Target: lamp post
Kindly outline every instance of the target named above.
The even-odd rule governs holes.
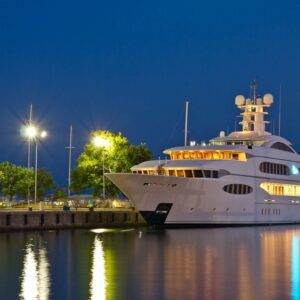
[[[105,198],[105,179],[104,172],[105,174],[104,167],[104,150],[109,148],[111,145],[110,140],[108,139],[106,139],[100,136],[94,136],[92,140],[92,144],[97,148],[102,149],[102,166],[103,170],[102,174],[103,182],[103,189],[102,196],[104,200]]]
[[[25,137],[27,138],[28,142],[28,171],[30,168],[30,152],[31,144],[32,140],[36,137],[37,133],[37,131],[36,127],[32,126],[31,121],[31,110],[30,113],[30,119],[29,123],[25,128],[24,133],[25,131]],[[27,198],[28,206],[29,208],[30,200],[30,189],[28,185],[28,189]]]
[[[35,182],[34,197],[34,201],[36,205],[37,199],[37,180],[38,162],[38,146],[39,138],[43,139],[47,137],[47,133],[44,129],[43,131],[41,131],[39,135],[36,135],[35,140]]]
[[[45,130],[39,131],[38,128],[30,124],[30,125],[25,127],[25,135],[31,143],[32,139],[35,143],[35,165],[34,184],[34,201],[36,205],[37,199],[37,180],[38,160],[38,145],[39,139],[43,139],[47,136],[47,132]],[[29,196],[28,198],[28,207],[29,205]]]

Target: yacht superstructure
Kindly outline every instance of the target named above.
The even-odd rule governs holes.
[[[270,93],[261,98],[256,95],[256,87],[254,83],[251,99],[240,95],[235,98],[235,104],[241,110],[242,122],[242,130],[233,132],[228,135],[221,131],[219,136],[210,140],[208,144],[177,147],[165,150],[164,153],[171,157],[167,160],[157,160],[147,161],[132,167],[132,173],[110,173],[105,175],[132,201],[148,223],[154,225],[170,225],[183,226],[264,224],[300,223],[300,157],[293,148],[290,142],[283,138],[267,132],[265,128],[266,124],[265,118],[267,108],[273,104],[273,98]]]

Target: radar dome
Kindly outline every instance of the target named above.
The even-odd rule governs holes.
[[[262,98],[257,98],[256,101],[257,106],[258,105],[262,105],[263,101]]]
[[[271,105],[273,102],[273,98],[272,94],[265,94],[263,98],[263,101],[265,105]]]
[[[235,103],[237,106],[241,106],[244,105],[245,101],[245,97],[243,95],[239,95],[235,97]]]
[[[252,103],[251,99],[249,98],[247,98],[246,101],[246,105],[251,105]]]

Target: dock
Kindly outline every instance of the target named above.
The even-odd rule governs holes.
[[[146,222],[138,211],[131,210],[103,209],[91,209],[89,210],[71,210],[67,211],[59,210],[36,210],[31,211],[21,210],[14,210],[0,211],[0,232],[7,231],[38,230],[51,229],[68,229],[91,228],[112,228],[145,226]]]

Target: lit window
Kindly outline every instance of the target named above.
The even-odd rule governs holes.
[[[177,170],[176,173],[177,171],[177,176],[180,177],[184,177],[184,170]]]
[[[295,175],[299,175],[299,169],[294,165],[292,165],[291,170],[292,174]]]
[[[233,151],[225,150],[227,151],[213,150],[198,150],[196,151],[192,151],[172,152],[168,154],[170,154],[172,159],[174,160],[191,159],[212,160],[231,160],[246,161],[246,153],[237,151]]]
[[[175,170],[168,170],[169,174],[169,176],[176,176]]]
[[[264,182],[260,184],[260,187],[268,193],[268,194],[278,196],[300,196],[300,185],[286,184],[276,183]]]

